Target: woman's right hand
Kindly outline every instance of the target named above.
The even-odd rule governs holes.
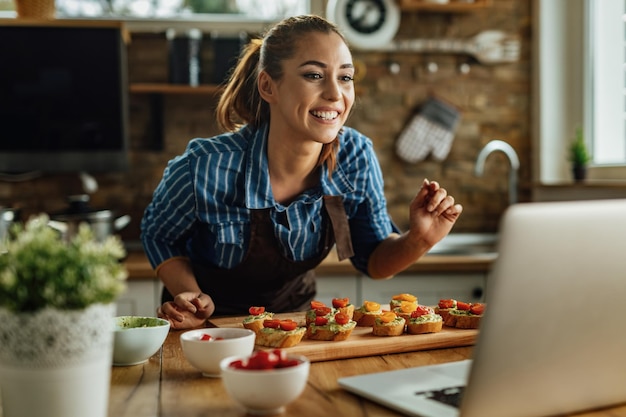
[[[205,322],[213,313],[215,309],[214,303],[209,295],[203,293],[191,292],[184,292],[175,296],[173,301],[166,302],[157,309],[157,313],[158,317],[168,320],[172,329],[188,329],[203,326]]]

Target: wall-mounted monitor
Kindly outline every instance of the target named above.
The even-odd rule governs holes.
[[[119,22],[77,21],[23,22],[18,19],[0,21],[0,172],[7,173],[38,171],[45,172],[63,172],[86,171],[91,172],[120,171],[128,169],[128,90],[126,48],[122,26]]]

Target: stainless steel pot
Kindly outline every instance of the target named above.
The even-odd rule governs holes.
[[[50,215],[50,220],[49,225],[62,233],[65,239],[70,239],[75,236],[81,223],[87,223],[91,228],[97,241],[103,241],[109,236],[121,230],[129,224],[131,220],[130,215],[124,215],[116,218],[113,210],[103,209],[94,209],[88,206],[89,196],[84,195],[72,196],[69,198],[70,206],[66,211]]]

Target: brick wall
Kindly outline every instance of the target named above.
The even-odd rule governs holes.
[[[531,171],[530,126],[530,65],[528,48],[531,34],[530,0],[494,0],[490,8],[468,13],[435,13],[417,12],[403,13],[398,38],[423,38],[446,37],[466,39],[484,30],[495,29],[522,36],[522,60],[512,64],[487,66],[466,55],[367,52],[355,51],[354,58],[366,65],[365,77],[357,84],[357,104],[348,124],[372,138],[383,170],[390,213],[401,228],[406,227],[408,204],[424,178],[440,181],[465,208],[455,230],[461,232],[495,231],[500,216],[507,205],[508,182],[508,161],[498,152],[487,160],[484,177],[478,178],[473,175],[475,159],[480,149],[491,139],[503,139],[517,150],[521,163],[519,197],[521,201],[529,200]],[[138,239],[140,218],[168,160],[183,151],[189,139],[218,133],[213,117],[215,98],[210,95],[169,94],[165,95],[132,94],[130,101],[131,135],[131,167],[128,173],[96,174],[100,189],[91,196],[93,206],[112,209],[118,214],[130,214],[134,220],[120,233],[124,239]],[[432,93],[461,109],[462,116],[449,156],[441,163],[430,158],[415,164],[406,163],[396,156],[393,144],[417,109]],[[0,204],[23,207],[23,216],[40,211],[53,212],[65,208],[65,196],[82,192],[77,175],[46,175],[20,183],[0,182]],[[167,45],[164,34],[134,34],[129,48],[130,82],[167,82]],[[213,57],[207,41],[202,49],[204,70],[211,68]],[[390,72],[390,63],[398,64],[399,73]],[[154,117],[160,107],[163,111],[162,122]],[[433,62],[438,70],[430,73],[427,66]],[[463,64],[469,64],[469,72],[460,71]],[[162,141],[154,133],[162,131]]]

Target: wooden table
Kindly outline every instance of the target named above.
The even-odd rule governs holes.
[[[109,417],[241,417],[246,415],[244,409],[232,401],[225,391],[220,379],[205,378],[187,362],[183,355],[179,340],[181,331],[171,331],[161,350],[145,364],[127,367],[112,367]],[[381,371],[460,360],[470,357],[473,347],[459,347],[349,359],[336,360],[312,363],[307,387],[301,396],[287,407],[285,417],[349,416],[354,417],[400,416],[400,414],[349,393],[338,386],[337,378]],[[580,417],[626,417],[626,405],[609,409],[576,415]]]

